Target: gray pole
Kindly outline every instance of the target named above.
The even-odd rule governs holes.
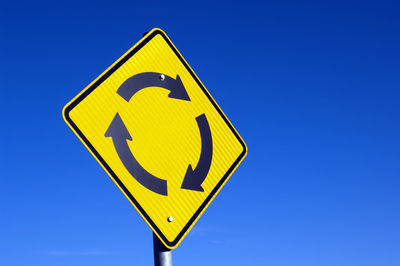
[[[153,238],[154,258],[154,265],[157,266],[172,266],[172,254],[171,250],[166,247],[165,246],[153,232]]]

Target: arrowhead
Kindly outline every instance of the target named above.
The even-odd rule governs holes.
[[[121,138],[125,139],[132,140],[132,138],[118,113],[116,113],[116,114],[107,130],[105,134],[105,137],[110,137]]]
[[[175,84],[174,88],[172,89],[168,96],[170,98],[179,99],[189,101],[191,101],[187,92],[179,76],[178,74],[175,80],[176,81]]]
[[[197,178],[195,176],[196,174],[191,165],[189,165],[183,181],[181,187],[183,189],[191,190],[195,191],[204,192],[204,190],[201,186],[201,184],[198,184],[196,181]]]

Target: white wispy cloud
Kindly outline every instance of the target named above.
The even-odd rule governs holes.
[[[129,252],[103,251],[78,251],[60,250],[52,250],[48,251],[43,252],[47,254],[47,255],[62,256],[87,256],[106,255],[117,255],[130,254]]]
[[[189,233],[190,235],[195,236],[206,236],[212,234],[220,234],[225,232],[225,229],[223,228],[218,227],[214,226],[194,226]]]

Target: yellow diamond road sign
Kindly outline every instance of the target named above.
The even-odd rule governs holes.
[[[181,241],[210,203],[246,155],[246,145],[198,78],[164,32],[159,29],[154,29],[142,39],[64,107],[63,115],[66,122],[114,181],[165,245],[170,248],[175,248]]]

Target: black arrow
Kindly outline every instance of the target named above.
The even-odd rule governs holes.
[[[142,185],[148,189],[156,193],[167,196],[167,181],[156,177],[151,174],[144,169],[138,162],[133,155],[128,145],[127,139],[128,140],[132,141],[132,138],[118,113],[117,113],[111,123],[105,134],[105,137],[111,137],[115,148],[118,155],[120,159],[125,167],[134,178]]]
[[[178,74],[176,79],[160,73],[150,72],[142,72],[144,73],[137,74],[129,78],[118,88],[117,93],[122,97],[128,102],[132,98],[134,94],[143,89],[149,87],[159,87],[164,88],[171,91],[167,97],[189,101],[190,99],[182,82]]]
[[[201,185],[205,179],[209,171],[211,165],[213,148],[212,137],[209,124],[205,114],[195,117],[200,131],[201,139],[201,152],[199,161],[195,169],[193,170],[191,165],[189,164],[188,168],[183,181],[181,188],[190,190],[199,191],[203,192],[204,190]]]

